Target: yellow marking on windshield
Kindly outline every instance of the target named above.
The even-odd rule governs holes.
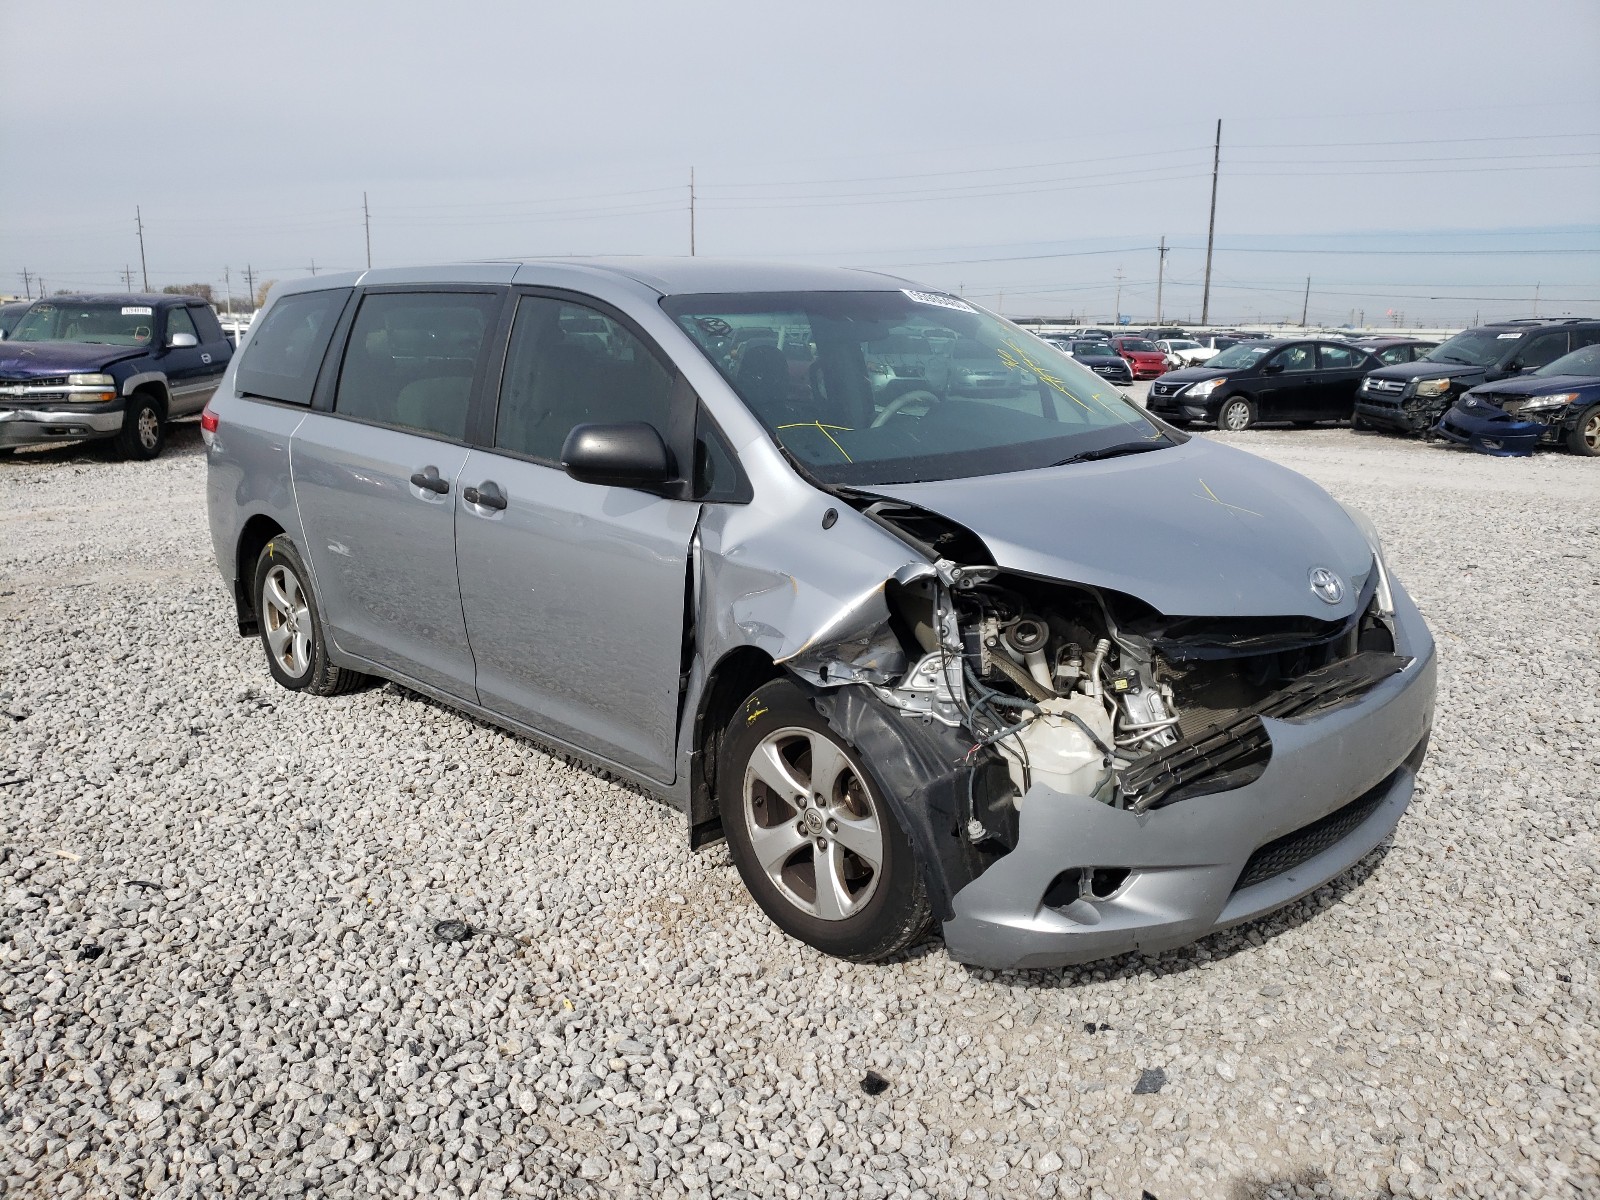
[[[1243,507],[1222,501],[1205,482],[1197,477],[1199,483],[1205,493],[1205,497],[1196,497],[1210,500],[1229,510],[1249,515],[1260,517],[1261,514]]]
[[[843,431],[853,431],[853,427],[838,425],[826,425],[818,421],[789,424],[776,428],[781,431],[797,428],[807,428],[816,427],[831,442],[847,462],[853,463],[853,459],[828,431],[832,429]]]
[[[1055,390],[1075,403],[1086,412],[1093,411],[1081,399],[1067,388],[1063,379],[1048,368],[1042,365],[1028,352],[1014,342],[1007,340],[1005,349],[996,349],[997,355],[1005,365],[1012,369],[1027,369],[1043,380]],[[1101,393],[1095,392],[1090,396],[1107,416],[1118,417],[1124,415],[1111,404],[1104,400]],[[1013,352],[1015,357],[1007,353],[1006,348]]]

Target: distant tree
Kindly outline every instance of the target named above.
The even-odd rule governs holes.
[[[256,308],[259,309],[265,305],[268,293],[272,287],[276,285],[277,280],[265,280],[257,287],[254,299]]]
[[[214,300],[212,284],[207,283],[192,283],[180,285],[168,285],[162,289],[164,294],[193,296],[201,298],[210,304]]]

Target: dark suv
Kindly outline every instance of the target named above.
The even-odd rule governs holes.
[[[1566,318],[1562,319],[1519,319],[1482,326],[1455,335],[1416,362],[1386,366],[1368,373],[1357,392],[1353,423],[1356,428],[1374,428],[1417,434],[1428,432],[1461,396],[1473,387],[1536,370],[1574,350],[1600,343],[1600,320]]]

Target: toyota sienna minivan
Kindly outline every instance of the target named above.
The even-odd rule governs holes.
[[[383,678],[632,780],[684,812],[692,845],[723,837],[754,900],[786,932],[833,956],[881,960],[937,929],[954,958],[995,968],[1062,964],[1178,945],[1282,906],[1342,873],[1391,833],[1408,805],[1429,738],[1435,689],[1434,644],[1417,608],[1387,568],[1373,526],[1296,473],[1160,423],[1067,356],[960,298],[873,272],[690,259],[516,261],[316,277],[277,287],[204,415],[211,534],[243,635],[259,636],[269,671],[283,687],[326,696]],[[1016,387],[981,391],[953,386],[951,346],[978,347]],[[914,387],[874,388],[869,349],[891,341],[927,358],[895,367]]]

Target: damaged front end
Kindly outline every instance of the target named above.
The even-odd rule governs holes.
[[[1171,617],[1124,593],[1001,569],[970,531],[911,505],[859,496],[862,513],[927,555],[834,616],[823,629],[779,661],[810,691],[816,709],[862,754],[920,853],[951,955],[982,966],[1052,965],[1174,945],[1285,903],[1348,867],[1392,829],[1406,803],[1432,718],[1432,647],[1420,618],[1375,557],[1348,614],[1337,620]]]

